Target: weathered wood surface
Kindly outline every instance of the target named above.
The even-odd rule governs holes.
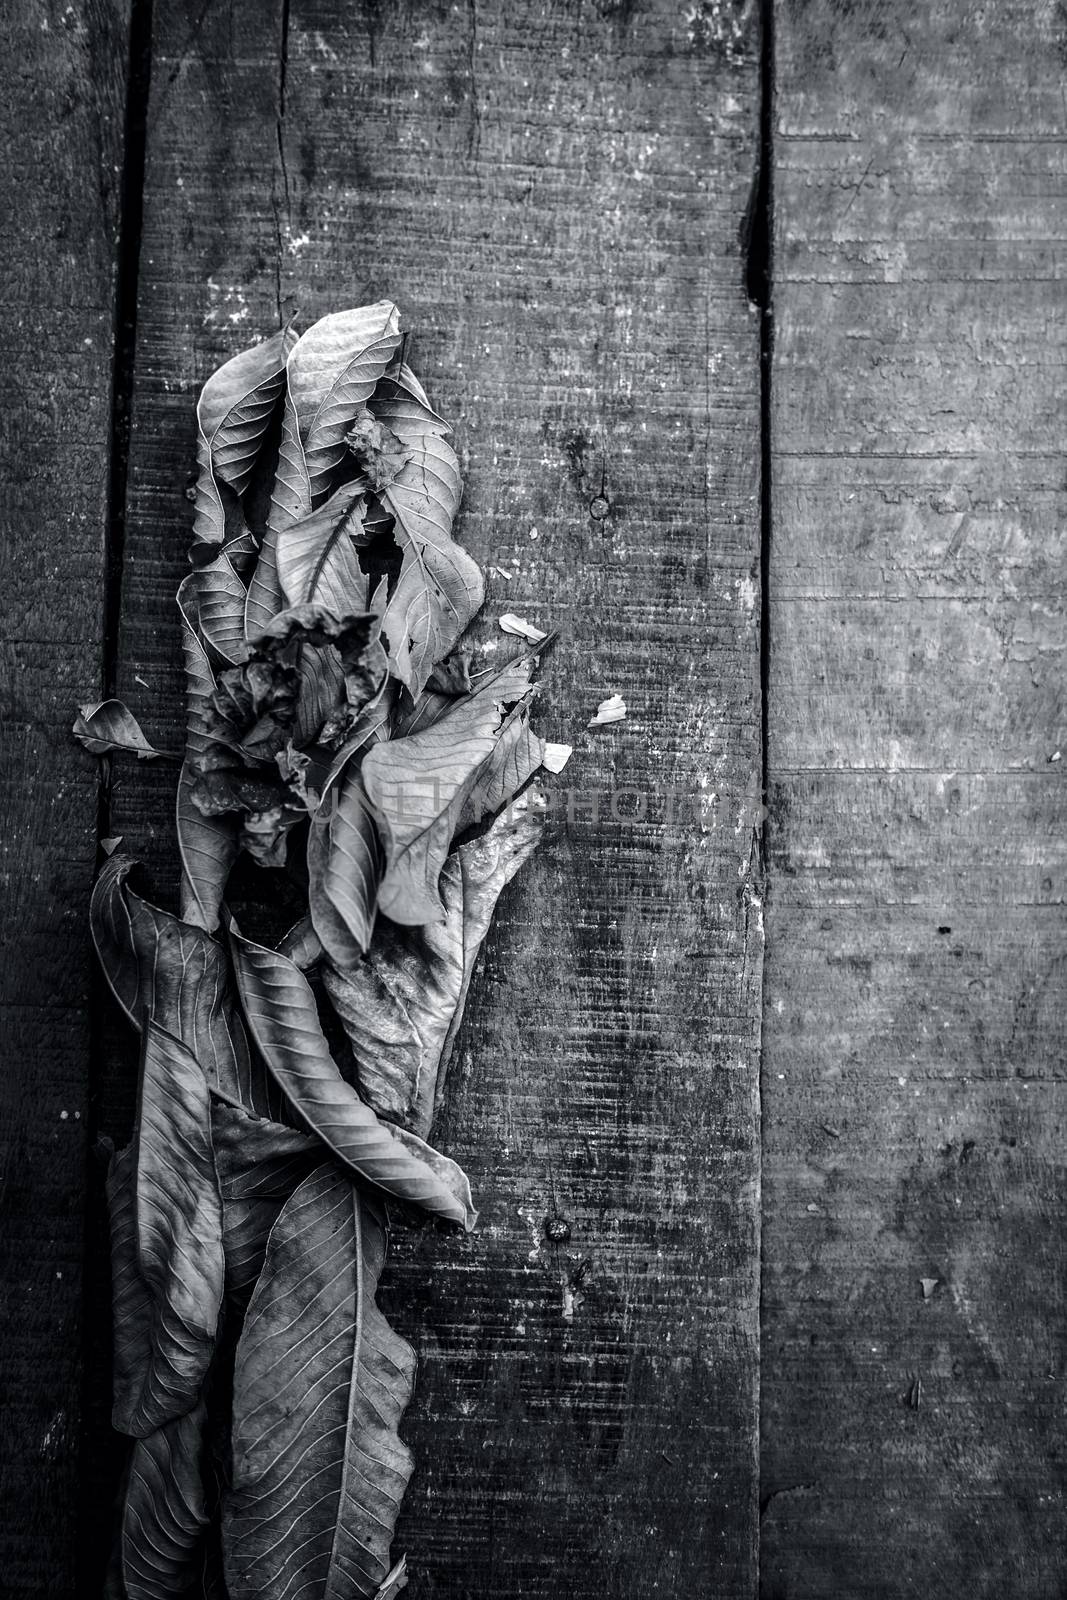
[[[1065,151],[1062,6],[819,4],[776,7],[773,467],[769,724],[770,876],[764,1041],[763,1448],[762,1592],[766,1600],[909,1595],[1048,1597],[1062,1592],[1067,1566],[1063,1471],[1065,1004],[1063,776],[1063,268]]]
[[[11,1597],[67,1596],[72,1592],[79,1455],[81,1305],[86,1144],[89,1109],[90,970],[83,918],[96,847],[98,769],[68,736],[77,701],[99,697],[102,675],[115,260],[126,46],[125,7],[118,1],[95,6],[90,19],[79,9],[17,3],[5,9],[5,44],[9,60],[0,115],[0,206],[7,221],[0,244],[6,343],[0,554],[4,663],[0,805],[3,821],[0,921],[3,926],[0,1106],[0,1490],[4,1522],[2,1588]]]
[[[459,536],[491,570],[489,617],[511,608],[563,631],[546,667],[541,726],[578,747],[566,777],[577,791],[574,812],[507,896],[474,984],[440,1141],[469,1168],[483,1214],[473,1238],[401,1229],[387,1293],[391,1318],[420,1352],[418,1393],[404,1431],[419,1461],[396,1547],[408,1551],[415,1595],[465,1597],[751,1595],[755,1584],[758,1166],[756,1086],[762,937],[749,827],[759,762],[758,628],[758,320],[746,301],[740,237],[757,151],[757,38],[730,10],[602,4],[299,4],[156,7],[120,668],[120,688],[162,742],[180,725],[180,663],[173,593],[185,564],[195,391],[218,361],[295,311],[302,326],[324,311],[387,295],[401,305],[420,375],[456,431],[468,485]],[[140,767],[115,795],[115,827],[166,887],[173,877],[170,773]],[[599,699],[616,690],[630,703],[629,721],[594,737],[582,730]],[[131,1105],[132,1060],[117,1060],[106,1103],[117,1132]],[[550,1247],[542,1226],[553,1211],[570,1219],[571,1241]],[[611,514],[589,515],[602,492]]]

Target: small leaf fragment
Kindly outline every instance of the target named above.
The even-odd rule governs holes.
[[[587,725],[590,729],[614,723],[623,720],[627,714],[627,708],[622,696],[616,693],[601,701],[595,715],[590,720]]]
[[[375,1595],[373,1600],[394,1600],[408,1584],[405,1554],[392,1569]]]
[[[498,619],[499,627],[506,633],[526,639],[530,643],[539,643],[548,637],[547,632],[539,628],[513,613],[506,613]]]
[[[555,774],[561,773],[567,764],[573,752],[573,746],[561,743],[545,742],[542,757],[542,765],[549,772]]]
[[[123,702],[117,699],[110,699],[102,702],[90,703],[80,706],[72,731],[74,735],[91,754],[100,755],[118,752],[135,754],[141,761],[159,757],[161,752],[149,744],[136,720]]]

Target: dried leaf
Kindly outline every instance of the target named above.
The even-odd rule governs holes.
[[[216,661],[229,666],[241,662],[247,654],[244,623],[246,600],[246,587],[232,565],[228,547],[211,562],[192,571],[183,581],[178,592],[178,605],[183,615],[196,629]]]
[[[322,1163],[322,1144],[314,1137],[274,1122],[252,1116],[242,1108],[216,1099],[212,1106],[213,1143],[222,1204],[223,1232],[227,1294],[243,1307],[251,1293],[261,1270],[269,1234],[284,1203],[308,1174]]]
[[[385,1230],[375,1209],[337,1169],[326,1164],[302,1183],[284,1206],[270,1236],[263,1270],[250,1304],[237,1355],[234,1382],[233,1485],[223,1504],[226,1585],[232,1600],[322,1600],[340,1596],[373,1598],[389,1573],[389,1546],[399,1506],[412,1469],[412,1456],[396,1432],[412,1391],[415,1355],[388,1325],[373,1299],[385,1253]]]
[[[198,432],[197,457],[199,471],[194,522],[194,541],[200,547],[221,546],[226,534],[226,514],[219,486],[224,484],[238,497],[248,485],[257,453],[284,387],[286,356],[293,337],[286,331],[240,354],[221,366],[204,385],[197,407]]]
[[[358,764],[351,759],[336,787],[330,793],[328,848],[323,866],[321,885],[323,893],[340,916],[351,938],[361,952],[366,950],[371,938],[378,890],[384,868],[385,858],[375,819],[364,790]],[[326,949],[337,959],[342,958],[331,949],[331,941],[317,928]]]
[[[314,930],[310,915],[306,915],[291,928],[279,943],[278,950],[304,972],[323,959],[324,949]]]
[[[289,391],[294,405],[303,449],[312,505],[318,504],[332,488],[335,471],[349,461],[345,433],[373,393],[400,344],[398,311],[391,302],[386,301],[324,317],[303,335],[291,353],[288,366]]]
[[[473,688],[470,673],[472,653],[468,646],[456,650],[442,662],[437,664],[427,680],[427,690],[434,691],[446,696],[455,696],[471,693]]]
[[[286,865],[289,832],[301,818],[289,808],[280,805],[258,812],[250,812],[244,817],[239,835],[239,844],[258,865],[267,868],[281,869]]]
[[[343,972],[327,965],[322,974],[323,985],[348,1037],[356,1064],[360,1094],[379,1115],[413,1129],[418,1122],[417,1107],[425,1045],[403,1001],[388,983],[390,942],[387,938],[385,950],[377,957]],[[430,988],[439,984],[445,993],[444,1008],[448,1016],[441,1029],[442,1042],[460,989],[459,962],[449,965],[447,955],[442,962],[442,976],[434,972]],[[452,994],[448,989],[448,979],[455,977]]]
[[[457,833],[478,825],[487,817],[491,816],[516,795],[543,763],[545,750],[544,741],[531,731],[528,714],[520,710],[507,719],[499,731],[491,754],[484,764],[464,803],[457,822]]]
[[[290,606],[273,617],[242,665],[223,672],[211,701],[211,728],[216,737],[230,739],[250,761],[274,761],[291,743],[301,748],[322,736],[328,741],[344,739],[366,705],[382,692],[386,678],[386,657],[378,635],[378,618],[374,612],[348,612],[338,615],[324,605],[314,602]]]
[[[590,729],[614,723],[623,720],[627,714],[627,709],[624,699],[618,694],[614,694],[599,703],[597,711],[587,724]]]
[[[169,1422],[134,1444],[125,1487],[119,1548],[123,1589],[126,1600],[168,1600],[190,1592],[200,1579],[204,1564],[204,1540],[211,1516],[205,1489],[205,1409],[202,1403],[189,1412]]]
[[[344,485],[318,510],[280,531],[275,542],[277,572],[287,604],[291,606],[314,601],[342,616],[366,610],[369,583],[358,562],[353,541],[362,528],[363,485],[357,482]]]
[[[451,529],[462,495],[457,457],[445,438],[447,426],[427,407],[395,383],[385,379],[370,406],[371,413],[394,433],[410,458],[382,492],[382,502],[395,518],[395,539],[403,554],[401,572],[383,615],[382,629],[389,642],[390,669],[417,699],[436,663],[447,655],[483,602],[484,586],[481,570],[471,556],[451,539]]]
[[[176,828],[182,864],[181,909],[184,920],[197,923],[210,933],[219,926],[219,912],[228,877],[238,851],[236,819],[226,816],[205,817],[192,802],[192,791],[197,775],[215,766],[232,764],[234,754],[216,737],[213,704],[216,685],[208,657],[189,617],[182,611],[182,632],[186,688],[186,753],[176,793]]]
[[[562,772],[567,764],[573,752],[573,746],[560,743],[545,742],[542,755],[542,764],[547,771],[553,774],[558,774]]]
[[[345,1165],[398,1198],[409,1200],[436,1214],[473,1228],[475,1217],[467,1179],[458,1167],[417,1141],[402,1141],[382,1123],[340,1075],[323,1035],[312,991],[300,970],[279,953],[249,941],[230,928],[238,985],[247,1020],[263,1057],[297,1115],[314,1131]]]
[[[74,735],[91,754],[104,755],[115,752],[132,753],[142,760],[157,758],[161,753],[150,745],[132,714],[121,700],[110,699],[103,702],[88,703],[80,707],[72,730]]]
[[[195,1059],[179,1040],[150,1020],[144,1031],[139,1116],[134,1145],[115,1161],[108,1185],[112,1214],[115,1372],[113,1423],[120,1430],[143,1438],[167,1420],[189,1411],[198,1398],[213,1353],[223,1290],[222,1213],[213,1159],[207,1081]]]
[[[393,1568],[375,1595],[373,1600],[394,1600],[407,1585],[406,1555]]]
[[[379,891],[379,909],[397,923],[415,926],[443,918],[438,889],[439,875],[466,805],[496,755],[506,695],[528,692],[519,673],[499,674],[474,695],[454,702],[432,723],[414,734],[376,746],[363,761],[362,782],[376,813],[386,853],[387,869]]]
[[[539,842],[544,826],[545,798],[534,790],[498,818],[482,838],[462,846],[448,858],[441,879],[446,920],[421,928],[380,927],[366,961],[344,973],[324,968],[323,983],[350,1040],[362,1096],[379,1112],[426,1136],[440,1095],[441,1080],[462,1015],[466,993],[476,956],[500,893]]]
[[[390,302],[381,303],[321,318],[294,346],[287,364],[287,392],[275,485],[268,525],[274,535],[308,515],[325,497],[349,458],[343,435],[357,411],[370,396],[399,344],[398,314]]]
[[[364,406],[360,410],[345,435],[346,444],[356,458],[372,489],[378,494],[392,482],[410,457],[399,438]]]
[[[507,613],[498,618],[499,626],[505,633],[524,638],[529,642],[536,644],[548,638],[547,632],[538,628],[522,618],[512,613]]]
[[[233,990],[225,950],[201,928],[187,923],[156,907],[129,888],[127,880],[136,863],[130,856],[114,854],[103,865],[93,890],[90,912],[92,938],[108,984],[130,1021],[139,1029],[146,1011],[192,1051],[213,1088],[244,1105],[253,1113],[278,1119],[282,1105],[280,1093],[251,1054]]]

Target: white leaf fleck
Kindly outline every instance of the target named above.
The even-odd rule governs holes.
[[[627,714],[627,708],[622,696],[616,693],[601,701],[595,715],[589,722],[587,727],[594,728],[624,720]]]

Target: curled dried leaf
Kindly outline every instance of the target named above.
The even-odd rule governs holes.
[[[233,1482],[223,1504],[226,1589],[233,1600],[329,1600],[335,1596],[372,1600],[390,1576],[389,1542],[414,1461],[397,1430],[413,1389],[415,1353],[389,1326],[374,1299],[386,1251],[382,1216],[337,1167],[324,1163],[286,1199],[272,1230],[237,1352],[234,1377]]]
[[[372,488],[379,493],[391,483],[410,458],[410,454],[396,434],[377,418],[364,406],[357,413],[345,436],[345,442],[355,457]]]
[[[91,754],[104,755],[117,752],[132,753],[142,760],[154,759],[162,753],[148,742],[135,718],[123,702],[117,699],[80,705],[72,731],[74,735]]]

